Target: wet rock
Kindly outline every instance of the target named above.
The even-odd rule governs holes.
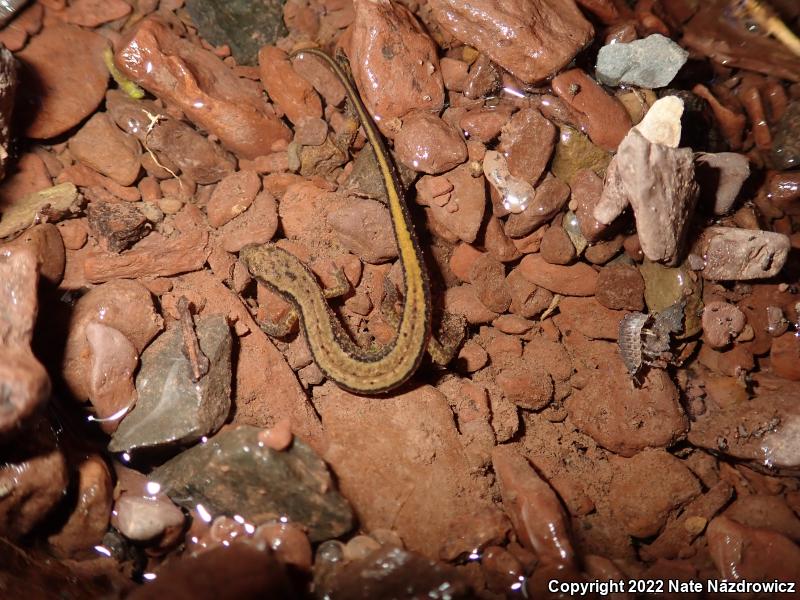
[[[534,317],[542,313],[551,303],[553,299],[553,295],[550,291],[536,285],[526,279],[519,269],[519,267],[515,267],[509,273],[506,279],[512,299],[510,307],[510,311],[515,314],[528,318]]]
[[[278,211],[276,201],[269,192],[263,191],[256,196],[251,206],[245,212],[231,220],[222,227],[222,243],[225,251],[233,253],[237,252],[247,245],[252,244],[263,244],[269,242],[276,233],[278,226]]]
[[[790,388],[781,391],[769,392],[759,395],[744,403],[727,403],[723,407],[707,401],[705,414],[698,416],[692,425],[688,435],[688,441],[694,445],[770,468],[783,469],[797,469],[800,465],[800,437],[797,432],[800,390]]]
[[[52,24],[34,37],[25,49],[18,53],[18,58],[27,66],[23,76],[23,101],[30,106],[30,113],[33,117],[24,130],[26,136],[38,139],[52,138],[72,128],[93,112],[103,99],[109,75],[103,61],[102,55],[108,44],[105,38],[96,33],[73,26]]]
[[[356,600],[366,600],[374,598],[395,598],[399,600],[408,600],[439,595],[444,590],[447,597],[456,600],[463,600],[473,597],[471,589],[453,567],[430,560],[416,553],[391,545],[385,545],[369,554],[363,558],[346,563],[329,575],[319,589],[320,593],[332,598],[340,597]]]
[[[440,25],[463,43],[469,44],[526,83],[534,83],[546,79],[568,64],[580,50],[590,42],[594,33],[591,24],[585,19],[572,1],[555,4],[546,0],[517,0],[513,3],[501,6],[486,0],[467,6],[454,0],[436,0],[432,5],[433,15]],[[513,38],[515,44],[505,44],[500,41]]]
[[[117,66],[125,75],[158,97],[179,107],[190,120],[219,138],[222,143],[231,150],[251,159],[261,155],[277,141],[291,139],[291,132],[269,108],[255,90],[242,84],[239,79],[218,57],[171,32],[164,23],[151,17],[143,20],[123,39],[115,58]]]
[[[685,264],[678,267],[668,267],[645,259],[639,268],[645,283],[645,302],[650,313],[659,313],[681,301],[685,301],[682,338],[690,337],[701,330],[701,317],[703,305],[702,297],[703,283]]]
[[[139,587],[126,597],[130,600],[148,600],[155,597],[164,598],[192,598],[196,600],[212,600],[225,597],[233,597],[245,600],[255,600],[266,597],[294,599],[294,592],[285,572],[275,556],[265,547],[259,547],[243,541],[237,541],[194,555],[186,554],[167,562],[156,572],[157,576],[153,581]]]
[[[570,565],[576,560],[568,529],[567,518],[558,497],[548,483],[542,479],[524,457],[520,455],[514,447],[505,445],[496,447],[492,452],[492,463],[499,482],[504,508],[511,520],[518,537],[523,545],[535,552],[542,561],[559,565]]]
[[[25,152],[16,159],[6,174],[6,178],[0,183],[0,204],[4,206],[12,206],[21,198],[51,187],[52,180],[46,164],[40,156],[33,152]]]
[[[310,541],[316,542],[341,536],[352,528],[353,514],[347,502],[335,489],[325,463],[305,444],[297,438],[287,451],[275,451],[259,442],[262,429],[250,426],[239,426],[221,432],[203,444],[193,447],[156,469],[151,475],[151,479],[161,484],[162,491],[180,505],[193,510],[200,503],[210,515],[239,515],[252,524],[257,525],[282,517],[307,528]]]
[[[687,60],[689,53],[672,40],[656,33],[645,38],[628,43],[613,43],[602,47],[598,53],[596,71],[598,80],[607,85],[615,86],[625,84],[648,88],[660,88],[669,84]]]
[[[533,108],[526,108],[515,113],[502,129],[500,139],[500,150],[506,158],[510,174],[514,177],[523,179],[532,185],[537,183],[549,162],[557,139],[555,126],[537,110]]]
[[[231,400],[231,332],[224,316],[197,318],[195,328],[201,351],[210,362],[207,372],[197,381],[193,375],[193,365],[186,355],[186,342],[180,326],[161,334],[142,354],[141,367],[136,377],[137,404],[125,418],[114,433],[108,448],[113,452],[126,451],[170,444],[192,443],[220,428],[228,416]]]
[[[286,523],[278,520],[259,526],[253,536],[257,540],[264,540],[275,553],[280,562],[305,572],[310,572],[313,561],[313,555],[311,545],[307,536],[304,531],[299,525],[292,523]]]
[[[41,223],[30,228],[12,241],[0,247],[0,251],[7,254],[28,249],[34,254],[39,275],[40,281],[44,280],[45,286],[51,285],[54,287],[59,285],[63,277],[65,266],[65,249],[58,228],[50,223]]]
[[[488,507],[472,515],[466,516],[459,522],[453,524],[457,534],[450,537],[450,543],[441,549],[440,556],[443,560],[453,561],[476,550],[482,550],[488,546],[501,544],[505,541],[512,526],[510,521],[506,514],[498,508]]]
[[[137,397],[133,375],[139,363],[139,357],[135,347],[128,338],[118,330],[98,322],[91,321],[85,327],[85,331],[90,353],[90,370],[88,378],[89,399],[95,411],[95,418],[105,432],[112,433],[117,428],[119,421],[135,403]]]
[[[616,310],[625,310],[642,311],[644,307],[644,296],[645,286],[644,281],[638,269],[632,265],[618,264],[613,264],[602,268],[598,274],[596,296],[597,301],[605,307]]]
[[[93,115],[70,140],[68,146],[71,153],[77,160],[106,176],[123,186],[129,186],[137,180],[140,169],[140,156],[141,152],[139,144],[135,138],[127,135],[118,129],[114,124],[106,112],[98,112]]]
[[[261,180],[255,171],[239,171],[225,177],[215,187],[207,206],[208,224],[217,229],[248,209],[254,200],[261,187]]]
[[[590,141],[588,137],[577,130],[567,126],[561,126],[558,141],[551,165],[552,173],[561,180],[571,185],[576,174],[583,169],[589,169],[597,175],[603,177],[611,159],[610,154]]]
[[[465,161],[467,157],[467,149],[464,141],[457,131],[435,115],[424,111],[414,111],[403,120],[403,124],[394,141],[395,152],[398,160],[413,170],[431,174],[437,174],[449,171]]]
[[[714,348],[721,348],[727,346],[743,329],[746,323],[746,317],[739,308],[726,302],[716,301],[705,305],[702,316],[702,324],[704,335],[704,340]]]
[[[733,205],[745,180],[750,176],[749,162],[746,156],[738,153],[698,153],[695,157],[695,171],[700,190],[701,203],[712,209],[714,215],[725,215]]]
[[[721,577],[733,583],[740,580],[753,581],[779,581],[788,582],[797,580],[797,574],[800,570],[800,548],[785,536],[771,531],[744,526],[723,515],[712,520],[707,529],[706,536],[709,552]]]
[[[21,440],[3,448],[4,463],[0,470],[0,488],[3,492],[0,502],[0,536],[13,540],[17,540],[28,533],[43,520],[62,498],[65,493],[68,481],[67,467],[64,455],[57,445],[54,433],[46,421],[39,421]]]
[[[2,202],[0,206],[2,217],[0,221],[0,238],[7,237],[19,232],[46,218],[49,221],[57,221],[66,214],[76,211],[79,199],[77,189],[73,183],[64,183],[44,189],[21,198],[15,198],[12,203]]]
[[[597,272],[585,263],[577,263],[570,266],[550,265],[540,255],[532,254],[524,257],[520,263],[519,268],[520,274],[532,283],[543,288],[555,293],[572,296],[589,296],[594,295],[596,288]]]
[[[124,491],[114,503],[114,515],[111,523],[125,538],[138,542],[149,542],[163,535],[169,530],[183,527],[185,520],[183,512],[161,493],[154,495],[141,495]]]
[[[173,164],[177,170],[197,183],[204,185],[215,183],[232,173],[235,168],[235,160],[218,144],[214,143],[185,123],[176,119],[160,119],[144,138],[148,148],[160,156],[160,160],[166,164]]]
[[[616,172],[616,185],[607,184],[600,202],[594,212],[595,218],[604,223],[610,223],[600,206],[608,202],[618,206],[630,202],[634,212],[640,244],[645,255],[652,260],[673,263],[677,260],[685,236],[688,220],[693,211],[697,193],[697,186],[694,182],[693,154],[689,148],[675,149],[651,143],[636,130],[632,130],[621,143],[609,169]],[[626,200],[617,200],[618,195]]]
[[[580,169],[573,177],[570,184],[572,200],[578,205],[575,211],[575,218],[577,218],[580,235],[585,238],[576,244],[576,249],[586,245],[586,242],[593,242],[599,239],[608,226],[594,218],[594,210],[600,200],[603,190],[603,181],[592,169]],[[574,232],[571,236],[574,244],[576,236]]]
[[[590,77],[582,69],[573,69],[560,74],[553,79],[551,84],[556,95],[585,117],[585,128],[591,141],[606,150],[615,151],[632,125],[630,117],[622,104],[615,98],[609,95]]]
[[[459,119],[458,124],[468,138],[485,144],[490,142],[499,136],[503,127],[508,121],[511,116],[511,111],[508,105],[501,104],[496,107],[479,107],[469,110]]]
[[[98,455],[89,455],[78,465],[78,480],[74,505],[66,522],[57,533],[49,536],[48,541],[51,547],[59,556],[69,556],[92,549],[95,545],[100,544],[107,530],[111,513],[113,487],[110,470],[103,459]]]
[[[800,164],[800,102],[796,101],[790,103],[786,111],[777,126],[775,136],[772,143],[771,154],[772,161],[775,167],[781,170],[797,169]]]
[[[443,175],[437,177],[427,176],[422,177],[417,184],[417,202],[431,208],[430,214],[435,221],[464,242],[472,243],[476,240],[486,209],[486,193],[484,180],[479,177],[473,177],[469,165],[464,164]],[[449,190],[434,196],[434,190]]]
[[[533,200],[535,196],[535,190],[533,186],[523,179],[514,177],[510,174],[506,158],[499,152],[490,150],[485,153],[483,161],[484,176],[499,197],[503,210],[516,214],[524,212]],[[531,211],[530,215],[533,215],[534,219],[527,216],[522,218],[522,222],[516,229],[529,233],[535,226],[536,211]],[[512,225],[511,231],[515,229]]]
[[[5,174],[5,168],[7,159],[10,154],[9,147],[12,114],[15,101],[18,82],[18,64],[9,50],[3,46],[0,50],[0,155],[0,180]]]
[[[587,385],[582,389],[574,391],[564,404],[577,427],[600,445],[622,456],[632,456],[646,447],[667,447],[683,436],[688,424],[678,401],[678,391],[664,370],[651,369],[644,373],[641,387],[635,387],[619,357],[612,355],[604,368],[591,372]]]
[[[554,316],[554,322],[560,331],[577,331],[590,339],[596,339],[617,340],[619,334],[620,322],[625,315],[623,311],[611,310],[602,305],[594,297],[564,297],[558,302],[559,313]]]
[[[570,194],[569,186],[562,181],[548,174],[542,182],[536,187],[535,194],[521,212],[514,211],[507,219],[504,230],[507,235],[517,238],[527,235],[552,218],[566,205]]]
[[[502,76],[497,66],[484,54],[480,54],[470,68],[463,90],[466,97],[472,99],[478,99],[492,95],[499,90],[502,84]]]
[[[36,358],[30,348],[38,308],[37,293],[38,274],[37,259],[32,248],[9,249],[0,246],[0,386],[3,390],[3,409],[0,420],[0,435],[4,436],[20,428],[26,420],[36,413],[49,398],[51,387],[50,380],[43,366]]]
[[[692,248],[692,254],[702,258],[697,263],[703,268],[697,269],[703,277],[710,280],[743,280],[769,278],[780,272],[786,262],[790,248],[789,237],[775,232],[724,227],[707,227]]]
[[[749,527],[770,530],[785,535],[796,542],[800,539],[800,520],[781,495],[774,496],[764,495],[741,495],[724,511],[724,516]]]
[[[645,450],[630,458],[613,458],[612,463],[614,471],[609,490],[609,499],[615,519],[622,525],[627,534],[636,537],[648,537],[656,534],[662,529],[671,513],[701,494],[701,485],[692,473],[680,460],[663,450]],[[653,473],[658,473],[657,481],[653,479]]]
[[[87,214],[89,230],[98,242],[101,248],[107,252],[118,253],[130,247],[146,235],[149,230],[147,219],[136,207],[126,202],[109,202],[95,201],[90,203],[87,209]]]
[[[800,337],[795,333],[785,333],[772,341],[770,353],[770,363],[772,372],[781,377],[794,381],[800,381]]]
[[[286,116],[294,125],[298,125],[305,120],[322,117],[322,105],[319,97],[311,85],[294,70],[285,52],[273,46],[264,46],[258,53],[259,71],[262,83],[272,101],[284,112]]]
[[[413,14],[402,5],[385,1],[355,0],[355,19],[351,28],[350,47],[348,53],[354,79],[367,109],[376,120],[382,133],[392,138],[397,131],[397,121],[413,110],[418,109],[437,112],[442,108],[444,100],[444,90],[435,43],[422,28]]]

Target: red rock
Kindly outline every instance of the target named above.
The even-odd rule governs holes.
[[[93,32],[67,25],[50,25],[37,35],[17,57],[26,64],[34,80],[22,85],[24,101],[32,105],[33,118],[25,130],[25,136],[40,139],[51,138],[72,128],[93,112],[103,99],[109,75],[103,61],[102,55],[108,44],[105,38]]]
[[[340,490],[350,501],[367,531],[391,526],[401,537],[408,548],[438,558],[439,550],[453,533],[451,525],[487,506],[484,494],[488,491],[486,481],[470,475],[470,467],[460,443],[447,398],[431,386],[421,386],[409,392],[393,395],[390,400],[355,396],[328,384],[315,390],[315,404],[319,409],[330,443],[324,457],[336,474]],[[381,498],[397,498],[401,493],[406,500],[400,512],[394,503],[386,504]],[[360,448],[361,452],[353,452],[354,444]]]
[[[155,95],[178,106],[195,124],[217,136],[225,146],[247,158],[259,156],[277,140],[291,140],[291,132],[269,108],[257,92],[243,83],[220,59],[191,42],[174,35],[164,23],[152,16],[141,21],[122,41],[115,57],[117,67],[128,77]]]
[[[136,401],[137,395],[134,383],[134,373],[139,363],[139,356],[134,346],[128,338],[118,330],[98,322],[93,321],[86,324],[85,329],[90,355],[89,361],[90,369],[88,377],[89,399],[94,408],[96,418],[100,423],[101,428],[107,433],[113,433],[121,420],[133,406]]]
[[[103,250],[112,253],[118,253],[128,248],[145,236],[149,230],[146,217],[134,206],[128,203],[92,201],[87,208],[87,220],[90,231]]]
[[[457,357],[457,365],[462,368],[468,373],[477,371],[485,366],[488,361],[488,355],[479,344],[471,340],[467,340],[462,347]]]
[[[487,143],[498,137],[501,131],[511,117],[511,110],[509,106],[501,105],[500,106],[491,108],[478,108],[469,111],[464,114],[459,121],[459,126],[468,138],[482,142]]]
[[[306,572],[310,572],[313,560],[312,548],[307,535],[298,525],[277,521],[259,526],[253,536],[255,540],[264,540],[268,547],[272,549],[280,562]]]
[[[549,307],[553,299],[553,294],[549,291],[534,284],[524,277],[520,271],[519,267],[515,267],[509,273],[506,279],[512,299],[510,307],[510,311],[523,317],[529,318],[534,317],[540,314]]]
[[[542,238],[540,252],[543,259],[550,264],[563,265],[567,265],[574,261],[576,257],[576,249],[563,227],[555,226],[547,228]]]
[[[744,346],[737,344],[731,349],[723,352],[712,349],[710,345],[703,344],[698,355],[699,362],[713,371],[732,377],[738,377],[743,373],[753,370],[755,363],[752,351]]]
[[[440,61],[440,65],[444,84],[447,89],[451,91],[455,91],[459,92],[464,91],[467,82],[468,64],[463,61],[447,57],[443,57]]]
[[[666,371],[651,368],[645,375],[641,387],[635,387],[619,356],[606,356],[606,362],[601,369],[588,372],[588,384],[582,389],[574,391],[564,404],[576,426],[602,446],[622,456],[632,456],[644,448],[651,447],[667,447],[682,437],[687,428],[687,421],[678,401],[678,392]]]
[[[608,493],[614,517],[628,535],[641,538],[655,535],[662,529],[671,513],[679,509],[686,503],[700,495],[701,491],[700,483],[682,462],[664,450],[645,450],[630,458],[614,458],[611,463],[614,471]],[[657,473],[658,477],[652,477]]]
[[[502,84],[502,79],[500,71],[496,65],[484,54],[480,54],[469,70],[468,76],[463,90],[465,97],[472,99],[481,99],[487,96],[494,95],[499,89]]]
[[[554,293],[571,296],[589,296],[594,295],[596,288],[597,272],[585,263],[579,263],[569,266],[552,265],[546,262],[540,255],[531,254],[525,256],[520,263],[519,267],[521,275],[529,281]]]
[[[268,191],[262,191],[255,198],[251,206],[242,214],[234,218],[222,227],[222,243],[225,251],[235,253],[248,244],[263,244],[269,242],[276,233],[278,226],[278,211],[276,201]]]
[[[571,330],[577,331],[590,339],[598,339],[617,340],[620,322],[626,313],[618,310],[611,310],[602,305],[594,297],[564,297],[558,302],[559,312],[554,318],[554,322],[560,331]]]
[[[355,0],[355,19],[351,29],[348,55],[354,79],[367,109],[376,120],[381,132],[389,137],[393,137],[397,130],[397,119],[403,119],[407,113],[415,109],[437,112],[442,108],[444,101],[444,88],[435,44],[423,29],[411,12],[402,5],[384,0]]]
[[[644,280],[638,269],[632,265],[614,264],[603,268],[598,272],[596,297],[597,301],[605,307],[616,310],[623,310],[642,311],[644,307]]]
[[[533,185],[537,184],[549,161],[556,143],[556,128],[549,120],[543,117],[539,111],[533,108],[528,108],[519,111],[509,120],[502,130],[499,149],[506,157],[510,174],[515,177],[523,179]]]
[[[450,170],[467,160],[467,146],[457,131],[435,115],[425,111],[412,111],[403,121],[402,127],[395,137],[394,146],[397,159],[406,166],[416,171],[432,174],[442,173]]]
[[[261,188],[261,180],[254,171],[239,171],[226,177],[217,184],[207,206],[208,224],[217,229],[249,208]]]
[[[92,322],[98,322],[122,332],[139,354],[163,327],[163,321],[156,311],[153,301],[147,289],[137,282],[125,280],[118,280],[93,288],[79,299],[75,305],[72,313],[69,332],[66,342],[62,370],[64,379],[73,395],[80,401],[89,397],[89,385],[91,349],[86,337],[86,326]]]
[[[43,520],[63,497],[68,483],[67,465],[63,454],[56,444],[54,435],[48,423],[42,421],[6,453],[3,465],[0,469],[0,486],[7,491],[0,500],[0,535],[5,538],[16,540],[27,534],[39,523]]]
[[[724,302],[717,301],[706,304],[703,310],[702,321],[704,340],[714,348],[721,348],[727,346],[742,330],[746,323],[745,315],[734,305]]]
[[[417,202],[431,208],[431,214],[435,221],[464,242],[471,243],[475,241],[482,222],[486,207],[486,193],[483,179],[473,177],[468,164],[464,164],[443,175],[437,177],[423,176],[417,184]],[[452,190],[446,203],[440,202],[438,197],[431,197],[427,190],[442,186]]]
[[[770,364],[772,372],[781,377],[794,381],[800,381],[800,337],[797,333],[792,332],[781,335],[773,340],[770,353]]]
[[[587,132],[593,143],[609,151],[614,151],[630,129],[632,125],[630,117],[624,107],[619,101],[605,93],[599,85],[581,69],[573,69],[558,75],[552,80],[551,84],[555,93],[572,107],[586,117]]]
[[[94,454],[86,457],[78,466],[77,500],[65,524],[59,531],[47,538],[51,547],[59,556],[70,556],[89,550],[101,543],[107,531],[111,513],[113,486],[110,470],[103,459],[98,455]]]
[[[475,3],[468,6],[455,0],[436,0],[432,5],[433,14],[438,23],[460,41],[474,47],[527,84],[544,80],[566,66],[580,50],[593,39],[593,28],[583,17],[573,1],[555,2],[547,0],[518,0],[502,5],[486,0]],[[513,38],[514,44],[504,43]]]
[[[385,205],[375,201],[366,199],[354,199],[337,209],[330,210],[327,219],[331,227],[337,234],[343,246],[367,263],[380,263],[397,257],[397,246],[394,236],[386,234],[392,230],[391,218]]]
[[[71,182],[80,187],[86,188],[98,197],[103,194],[102,200],[108,201],[121,200],[132,202],[137,202],[141,198],[138,189],[134,187],[125,187],[81,164],[77,163],[64,169],[56,179],[57,183]]]
[[[545,178],[536,188],[534,197],[522,212],[509,215],[504,228],[507,235],[516,238],[527,235],[556,215],[567,203],[570,192],[569,186],[560,180],[548,174]]]
[[[323,62],[320,58],[308,53],[300,53],[292,59],[292,64],[296,72],[309,82],[323,97],[328,105],[335,106],[339,106],[342,102],[345,96],[345,91],[344,87],[333,72],[328,65]]]
[[[89,28],[93,28],[108,22],[120,19],[131,13],[132,9],[131,5],[123,0],[74,0],[59,16],[69,23]]]
[[[258,55],[259,69],[261,81],[271,100],[284,112],[286,117],[296,126],[305,119],[322,117],[322,105],[319,97],[311,85],[294,70],[285,52],[273,46],[263,46]]]
[[[447,312],[458,315],[463,315],[470,324],[476,324],[489,323],[499,315],[484,306],[477,297],[475,289],[471,284],[464,284],[464,285],[448,288],[445,293],[444,302],[444,307]]]
[[[320,118],[305,118],[295,128],[294,142],[301,145],[312,146],[319,146],[325,143],[328,133],[328,125],[326,121]],[[275,153],[286,156],[286,165],[285,170],[288,170],[288,153]],[[273,166],[270,170],[279,170]]]
[[[800,548],[785,536],[771,531],[744,526],[723,515],[712,520],[706,531],[709,552],[721,578],[733,582],[741,580],[750,581],[770,581],[797,582],[800,571]]]
[[[28,229],[21,235],[12,241],[2,246],[5,252],[14,252],[18,249],[22,251],[26,248],[33,252],[40,278],[57,287],[61,283],[65,268],[65,248],[61,236],[57,227],[50,223],[41,223]]]
[[[610,261],[619,254],[623,247],[624,239],[624,235],[620,233],[611,238],[606,240],[601,240],[593,243],[586,248],[583,255],[585,260],[594,265],[604,265]]]
[[[70,219],[70,220],[58,222],[57,226],[62,238],[65,248],[69,250],[77,250],[83,247],[86,242],[88,234],[88,228],[85,220],[79,219]]]
[[[450,270],[463,282],[470,282],[470,271],[474,263],[483,253],[471,245],[462,242],[456,246],[451,255],[449,262]]]
[[[42,26],[43,7],[41,3],[33,3],[23,7],[10,22],[6,23],[0,33],[0,42],[10,51],[16,53],[24,47],[29,35],[38,34]]]
[[[483,305],[493,312],[502,313],[507,310],[511,302],[511,296],[505,280],[505,270],[503,264],[488,254],[483,254],[474,261],[471,267],[469,280],[472,284],[476,295]]]
[[[546,407],[553,400],[553,382],[549,375],[542,369],[519,360],[509,367],[503,368],[497,376],[496,381],[506,398],[510,400],[520,408],[537,411]]]
[[[595,174],[591,169],[581,169],[575,175],[570,183],[572,198],[577,204],[575,212],[578,220],[581,232],[588,242],[597,241],[608,226],[595,219],[594,210],[598,203],[604,188],[602,179]]]
[[[569,533],[567,517],[557,496],[551,487],[540,477],[529,463],[512,446],[504,445],[495,448],[492,452],[492,463],[499,482],[505,510],[511,519],[515,531],[522,544],[534,551],[542,562],[564,566],[574,564],[575,556]]]
[[[52,183],[45,164],[41,158],[32,151],[21,155],[14,165],[6,164],[6,176],[0,185],[0,207],[5,208],[10,206],[21,198],[50,187]]]
[[[746,526],[755,528],[766,529],[785,535],[794,541],[800,541],[800,520],[781,495],[744,495],[737,498],[724,512],[724,516]]]

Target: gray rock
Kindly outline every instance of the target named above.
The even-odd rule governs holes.
[[[241,64],[256,65],[259,48],[265,45],[271,44],[288,33],[283,21],[283,0],[187,0],[186,8],[202,37],[214,45],[229,44],[234,58]]]
[[[702,269],[698,269],[706,280],[743,280],[769,278],[778,274],[785,264],[791,248],[789,239],[786,235],[774,232],[724,227],[709,227],[704,230],[692,249],[692,254],[700,257]]]
[[[179,327],[163,333],[141,355],[141,368],[136,380],[138,399],[136,406],[122,422],[112,438],[108,448],[113,452],[129,451],[139,448],[192,443],[220,428],[229,414],[231,402],[231,356],[232,336],[224,316],[216,315],[196,319],[196,330],[201,349],[210,361],[210,367],[206,375],[197,382],[193,382],[190,363],[183,353],[184,342]]]
[[[160,495],[156,497],[142,496],[127,492],[123,492],[115,503],[112,524],[118,531],[128,539],[142,542],[151,540],[161,535],[169,528],[181,527],[185,520],[183,512],[166,498]]]
[[[627,200],[633,208],[642,251],[650,260],[672,264],[677,260],[686,231],[689,218],[693,211],[698,189],[694,179],[694,159],[692,151],[687,148],[673,148],[649,142],[638,130],[632,129],[622,141],[610,165],[605,188],[593,215],[601,222],[607,222],[609,215],[604,212],[605,207],[624,207]]]
[[[695,168],[700,190],[701,199],[707,206],[712,207],[714,215],[724,215],[730,210],[744,182],[750,174],[749,161],[745,155],[736,153],[726,152],[722,153],[696,153],[695,158]]]
[[[599,51],[596,68],[596,75],[599,81],[607,85],[629,84],[647,88],[660,88],[669,84],[687,60],[689,53],[673,41],[659,34],[652,34],[646,38],[628,43],[615,43],[604,46]]]
[[[771,152],[771,158],[774,167],[780,170],[796,169],[800,164],[800,102],[792,101],[776,127]]]
[[[221,432],[205,443],[185,451],[151,473],[150,479],[162,485],[161,490],[179,505],[193,510],[199,503],[213,517],[223,515],[231,517],[238,515],[255,526],[284,516],[307,529],[310,541],[317,542],[340,536],[350,530],[353,524],[353,513],[348,503],[334,488],[327,466],[307,445],[295,438],[289,449],[282,451],[273,450],[260,441],[261,429],[249,425]]]

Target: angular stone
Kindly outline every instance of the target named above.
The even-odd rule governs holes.
[[[776,168],[782,170],[797,169],[800,164],[800,102],[792,101],[786,111],[774,131],[776,131],[771,150],[772,161]]]
[[[635,127],[647,140],[654,144],[661,144],[673,148],[678,148],[681,139],[682,129],[681,117],[684,111],[684,101],[676,95],[667,95],[657,100],[647,111],[643,118]]]
[[[256,65],[259,48],[272,43],[288,34],[283,19],[283,2],[279,0],[187,0],[186,9],[197,27],[200,34],[204,39],[215,45],[229,44],[232,54],[239,64]]]
[[[725,215],[733,205],[744,181],[750,176],[749,160],[744,154],[725,152],[723,153],[696,153],[695,158],[695,170],[698,183],[700,187],[701,202],[712,209],[714,215]]]
[[[93,115],[69,141],[68,147],[73,157],[123,186],[129,186],[135,182],[140,171],[140,159],[141,151],[138,141],[133,137],[122,132],[112,121],[108,113],[98,112]]]
[[[87,211],[89,229],[104,250],[114,253],[118,253],[128,248],[145,236],[148,230],[148,222],[146,218],[135,206],[127,202],[112,202],[94,201],[89,204]]]
[[[223,424],[229,413],[231,400],[231,331],[224,316],[210,316],[197,319],[195,327],[201,350],[211,362],[208,372],[197,382],[192,381],[192,368],[184,353],[184,340],[179,327],[164,333],[146,349],[141,358],[141,368],[136,379],[138,398],[136,406],[122,422],[109,443],[109,450],[116,452],[172,444],[192,443],[217,430]]]
[[[650,142],[640,133],[633,128],[621,143],[609,169],[617,171],[618,185],[607,185],[594,214],[599,221],[606,222],[597,215],[609,194],[620,195],[626,198],[633,208],[642,251],[651,260],[670,263],[676,262],[684,238],[689,217],[693,211],[698,189],[694,181],[694,165],[692,151],[687,148],[675,149]]]
[[[699,269],[704,279],[715,280],[744,280],[768,278],[777,275],[786,263],[791,247],[789,238],[783,234],[767,231],[720,227],[710,227],[705,229],[692,249],[692,253],[701,259],[697,263],[703,267]]]
[[[212,517],[239,515],[252,524],[257,525],[283,517],[307,528],[310,541],[315,542],[338,537],[350,530],[353,524],[353,515],[349,504],[335,489],[326,465],[306,444],[296,439],[287,451],[275,451],[259,440],[264,430],[250,426],[240,426],[222,432],[207,441],[184,452],[152,472],[151,479],[161,484],[161,490],[177,503],[188,509],[194,509],[200,503]]]
[[[687,60],[689,53],[672,40],[655,32],[646,38],[627,43],[613,43],[602,47],[598,53],[596,71],[597,78],[604,84],[612,86],[627,84],[647,88],[660,88],[669,84]]]
[[[36,192],[8,204],[0,202],[0,238],[7,237],[23,230],[40,220],[45,216],[49,217],[47,221],[57,221],[60,216],[76,208],[78,201],[77,187],[71,183],[63,183],[58,185]]]

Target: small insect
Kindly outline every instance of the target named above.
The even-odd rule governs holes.
[[[622,359],[630,375],[635,378],[641,369],[643,365],[665,368],[674,357],[671,351],[671,335],[683,331],[683,313],[686,301],[682,300],[662,311],[651,315],[636,312],[626,315],[619,324],[618,345]]]

